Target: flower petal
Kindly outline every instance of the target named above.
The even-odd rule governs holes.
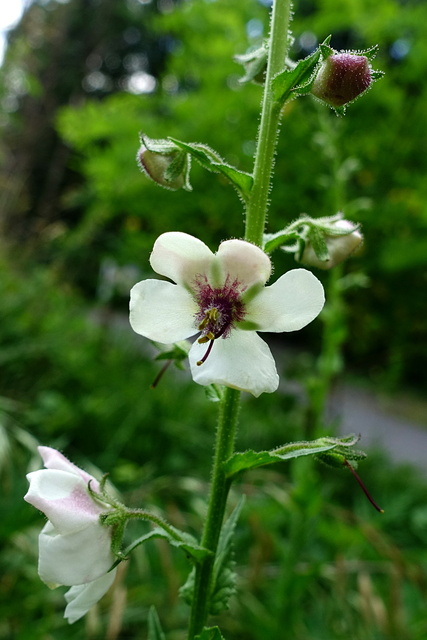
[[[164,281],[150,279],[138,283],[131,289],[130,312],[130,323],[134,331],[152,340],[164,343],[173,343],[190,337],[198,332],[194,317],[197,311],[197,306],[191,295],[184,287]]]
[[[271,274],[271,262],[268,256],[257,246],[242,240],[233,239],[222,242],[219,247],[216,258],[220,265],[223,277],[229,276],[232,281],[237,280],[243,284],[248,288],[256,284],[263,285],[267,282]]]
[[[116,576],[117,569],[115,569],[99,578],[87,584],[83,585],[72,586],[65,594],[65,598],[68,604],[65,610],[64,616],[68,621],[71,624],[83,617],[105,594],[111,586]]]
[[[319,280],[309,271],[304,269],[294,269],[284,274],[272,285],[262,290],[248,305],[245,320],[254,323],[258,331],[273,332],[293,331],[301,329],[312,321],[322,310],[325,301],[323,287]]]
[[[216,339],[207,360],[200,366],[196,364],[206,352],[208,345],[195,342],[190,350],[189,357],[192,375],[195,382],[202,385],[219,384],[249,392],[257,397],[264,392],[272,392],[277,389],[279,381],[274,359],[268,346],[255,332],[249,332],[234,330],[229,337]]]
[[[211,265],[214,259],[214,255],[208,247],[200,240],[188,234],[180,232],[167,232],[158,237],[154,245],[150,258],[150,262],[153,269],[159,274],[169,278],[176,283],[185,285],[191,287],[196,275],[209,273]]]
[[[101,526],[99,522],[99,516],[104,510],[93,499],[88,492],[87,485],[83,479],[72,473],[51,469],[46,469],[28,473],[27,478],[31,484],[24,499],[45,514],[59,533],[64,534],[73,533],[91,525]]]
[[[49,586],[65,585],[69,586],[86,583],[98,578],[107,572],[115,561],[111,551],[111,541],[109,529],[98,522],[98,526],[92,526],[68,535],[61,535],[50,522],[47,522],[39,535],[39,576]]]
[[[91,487],[95,492],[99,491],[99,482],[89,474],[81,469],[71,462],[61,453],[54,448],[43,446],[39,446],[38,451],[42,458],[45,467],[49,469],[53,469],[67,471],[81,477],[84,481],[86,485],[91,481]]]

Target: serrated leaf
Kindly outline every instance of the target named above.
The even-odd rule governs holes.
[[[159,618],[156,610],[154,606],[152,606],[149,611],[148,618],[148,635],[147,640],[165,640],[165,636],[162,630]]]
[[[198,143],[186,143],[173,138],[169,138],[174,144],[184,150],[197,160],[204,168],[215,173],[220,173],[230,181],[244,199],[248,197],[252,187],[253,179],[251,175],[245,172],[239,170],[225,162],[215,151],[206,145]]]
[[[238,504],[222,528],[218,544],[216,556],[213,569],[213,587],[210,598],[210,613],[214,615],[227,608],[229,599],[236,592],[233,552],[233,538],[236,525],[246,497],[242,496]]]
[[[225,640],[223,635],[218,627],[213,627],[209,628],[205,628],[200,635],[196,636],[196,640]]]
[[[358,442],[359,437],[353,435],[342,438],[323,437],[313,441],[299,442],[290,443],[272,451],[264,451],[258,452],[251,450],[241,453],[236,453],[224,463],[224,467],[227,477],[231,478],[239,473],[262,466],[303,456],[321,454],[339,448],[339,453],[345,452],[345,456],[349,459],[350,453],[349,448]]]

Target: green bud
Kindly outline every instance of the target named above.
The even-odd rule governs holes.
[[[234,60],[243,66],[246,74],[240,79],[240,83],[246,83],[251,81],[257,84],[263,85],[265,81],[266,71],[267,67],[268,53],[267,45],[264,42],[258,49],[250,51],[244,54],[235,55]]]
[[[141,145],[137,154],[137,160],[138,164],[147,177],[163,187],[172,190],[176,190],[183,188],[187,190],[191,190],[191,186],[189,182],[190,156],[184,151],[180,149],[172,142],[168,140],[153,140],[145,136],[141,135]]]

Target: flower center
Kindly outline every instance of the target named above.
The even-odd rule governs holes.
[[[197,362],[199,366],[203,364],[211,352],[214,340],[220,337],[227,338],[235,323],[243,319],[246,313],[244,304],[240,298],[245,289],[237,279],[231,282],[228,275],[222,287],[213,288],[208,282],[206,276],[198,276],[195,282],[195,298],[199,306],[199,310],[195,315],[195,320],[198,328],[201,332],[198,342],[202,344],[209,342],[206,352],[202,359]]]

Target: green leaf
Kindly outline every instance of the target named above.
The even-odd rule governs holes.
[[[122,559],[126,559],[133,550],[142,544],[152,539],[160,538],[165,539],[173,546],[182,549],[194,562],[199,562],[212,552],[200,546],[190,534],[183,532],[178,533],[176,529],[170,526],[171,533],[160,528],[156,528],[132,542],[122,553]],[[176,536],[172,534],[176,531]]]
[[[162,630],[157,612],[154,606],[152,606],[149,611],[148,620],[148,635],[147,640],[165,640],[165,636]]]
[[[206,145],[199,143],[186,143],[170,137],[170,141],[188,153],[193,157],[206,169],[215,173],[220,173],[228,179],[238,191],[241,196],[246,199],[251,191],[253,180],[252,176],[245,172],[239,170],[225,162],[215,151]]]
[[[196,640],[225,640],[219,628],[217,626],[215,627],[205,628],[200,635],[196,636]]]
[[[262,466],[303,456],[323,454],[334,449],[335,453],[350,460],[351,452],[350,448],[359,441],[359,436],[351,435],[343,438],[323,437],[313,441],[299,442],[290,443],[271,451],[264,451],[258,452],[251,450],[241,453],[236,453],[224,463],[224,469],[229,479],[239,473]],[[363,452],[358,452],[359,456]]]
[[[223,525],[220,536],[213,571],[213,587],[210,599],[210,613],[214,615],[227,608],[229,599],[236,592],[234,565],[235,567],[233,539],[236,525],[246,497],[242,496],[238,504],[227,521]]]
[[[195,568],[193,567],[189,574],[187,579],[185,583],[181,586],[179,590],[179,594],[189,606],[191,606],[193,598],[195,583]]]
[[[322,47],[327,47],[331,37],[330,35],[312,54],[300,61],[291,69],[286,69],[278,74],[273,80],[272,85],[273,94],[274,98],[278,103],[282,104],[291,98],[298,95],[302,95],[310,91],[312,82],[314,79],[314,74],[322,54]]]

